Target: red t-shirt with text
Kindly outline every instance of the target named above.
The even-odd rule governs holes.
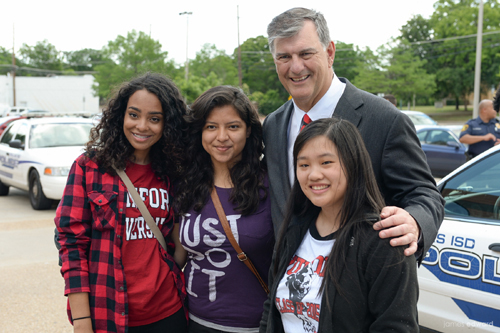
[[[150,324],[165,318],[177,312],[182,306],[174,281],[173,274],[166,262],[162,259],[158,241],[153,235],[145,220],[129,195],[127,199],[125,235],[122,250],[122,259],[127,287],[129,318],[128,326],[140,326]],[[162,181],[156,177],[150,165],[142,165],[130,163],[125,171],[160,229],[162,229],[163,224],[172,219],[171,197]]]

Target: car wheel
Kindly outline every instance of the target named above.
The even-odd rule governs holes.
[[[9,191],[9,186],[8,186],[4,184],[0,181],[0,196],[4,196],[8,195]]]
[[[44,210],[49,209],[52,205],[52,200],[46,198],[43,192],[38,173],[36,170],[31,170],[29,178],[29,194],[30,202],[34,210]]]

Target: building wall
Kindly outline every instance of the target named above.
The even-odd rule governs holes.
[[[16,76],[15,80],[16,102],[16,106],[26,106],[32,109],[39,109],[57,113],[78,111],[99,112],[99,98],[94,96],[92,86],[95,78],[91,75],[84,75],[82,76],[63,76],[41,77],[30,77]],[[14,106],[12,77],[9,73],[8,75],[0,76],[0,105],[5,105]]]

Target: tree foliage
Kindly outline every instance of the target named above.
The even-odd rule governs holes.
[[[438,0],[435,5],[435,10],[430,20],[436,40],[445,39],[435,44],[431,56],[436,59],[436,78],[438,97],[445,97],[450,94],[454,97],[458,109],[458,102],[462,100],[466,109],[469,102],[466,97],[473,92],[476,51],[476,36],[471,36],[467,38],[453,39],[453,37],[473,35],[477,33],[478,17],[478,2],[473,0]],[[483,91],[496,84],[498,80],[497,75],[499,67],[498,60],[495,60],[495,56],[500,50],[498,34],[483,35],[481,78]],[[500,12],[498,2],[494,0],[486,0],[483,9],[483,33],[500,30]]]
[[[248,86],[250,94],[257,92],[266,93],[267,91],[274,90],[275,97],[283,104],[288,98],[288,94],[281,84],[277,75],[273,58],[269,50],[267,37],[262,36],[247,39],[241,46],[241,58],[243,82]],[[234,49],[233,58],[237,59],[238,49]],[[259,104],[259,109],[262,113],[261,106]]]
[[[26,44],[23,44],[19,51],[22,61],[26,67],[33,68],[32,70],[24,70],[20,73],[24,75],[35,76],[44,76],[48,74],[58,73],[63,71],[63,67],[62,54],[57,50],[55,46],[50,43],[46,40],[37,42],[35,46],[30,46]]]
[[[75,71],[95,71],[96,66],[104,64],[107,61],[104,55],[102,50],[98,50],[85,48],[81,50],[75,51],[64,52],[65,58],[65,67]]]
[[[218,50],[214,44],[205,44],[201,50],[196,55],[195,59],[189,62],[189,75],[195,77],[208,78],[212,72],[216,75],[221,84],[237,86],[238,84],[238,73],[235,61],[222,50]]]
[[[108,42],[108,44],[103,50],[103,63],[95,67],[96,72],[95,76],[96,84],[94,89],[99,97],[104,98],[108,97],[122,82],[128,81],[132,78],[150,71],[164,74],[168,76],[173,76],[176,72],[173,61],[167,61],[167,52],[161,51],[161,44],[143,32],[137,32],[134,30],[128,33],[126,37],[120,35],[113,41]]]
[[[4,75],[9,72],[12,71],[12,53],[6,49],[0,46],[0,75]]]
[[[385,67],[387,74],[388,92],[394,95],[404,103],[410,103],[418,96],[428,96],[433,94],[436,88],[435,79],[435,75],[427,73],[425,68],[426,60],[422,60],[416,55],[412,51],[407,43],[403,43],[398,46],[393,48],[388,51],[389,56],[388,63]]]

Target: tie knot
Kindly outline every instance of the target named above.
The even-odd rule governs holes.
[[[309,124],[312,120],[310,118],[306,113],[303,118],[302,118],[300,130],[301,132],[305,127],[305,126]]]

